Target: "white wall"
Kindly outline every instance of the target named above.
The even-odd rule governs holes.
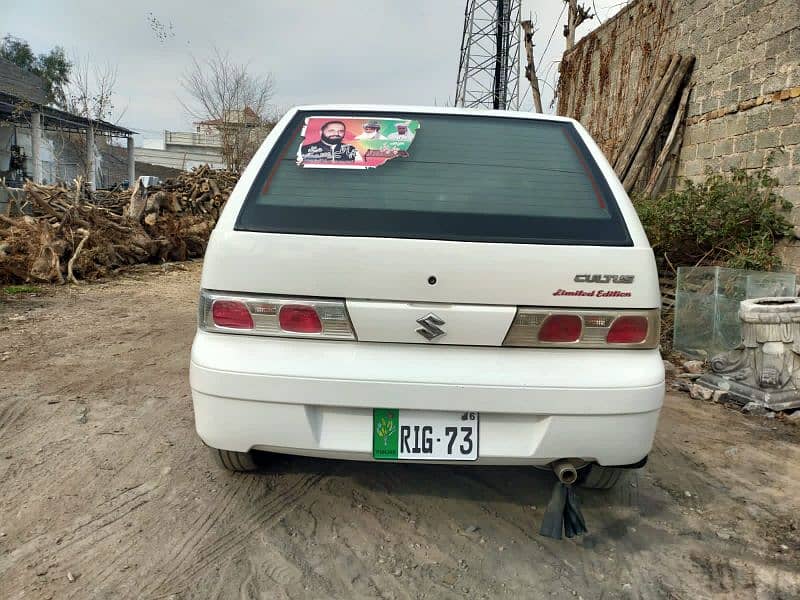
[[[70,182],[80,174],[82,167],[72,151],[64,150],[63,141],[58,132],[44,131],[40,147],[41,152],[43,183],[54,183],[59,180]],[[1,125],[0,130],[0,172],[9,170],[10,155],[10,148],[14,141],[14,125]],[[32,177],[33,173],[31,129],[17,126],[16,131],[17,144],[23,149],[27,159],[25,167],[28,174]],[[96,181],[100,180],[99,176],[103,171],[103,157],[95,147]]]
[[[188,170],[194,167],[209,164],[214,168],[224,168],[225,166],[222,161],[221,157],[199,152],[189,151],[167,150],[161,150],[136,147],[135,152],[136,160],[142,162],[174,168]]]

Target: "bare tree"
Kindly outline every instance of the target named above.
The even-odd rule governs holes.
[[[76,59],[73,64],[72,78],[67,88],[66,97],[68,112],[93,120],[106,120],[112,118],[115,107],[113,101],[118,72],[117,68],[108,63],[103,65],[92,64],[92,60],[88,57]]]
[[[271,127],[275,116],[271,100],[274,94],[274,82],[271,74],[258,75],[250,72],[249,65],[237,63],[226,53],[221,53],[216,47],[211,57],[201,62],[193,58],[193,65],[180,83],[190,98],[189,103],[181,102],[189,114],[204,127],[220,136],[223,159],[229,169],[239,172],[246,165]]]
[[[124,113],[115,114],[116,108],[114,98],[118,72],[117,68],[109,63],[102,64],[96,63],[88,56],[73,59],[73,69],[71,79],[66,90],[66,105],[68,112],[93,121],[110,120],[118,121]],[[69,145],[76,152],[78,168],[87,176],[87,181],[94,182],[96,178],[88,172],[97,167],[89,156],[86,137],[81,134],[65,134],[60,144],[61,150],[56,152],[60,155]],[[95,140],[95,153],[99,143],[106,144],[105,140]]]
[[[584,21],[592,19],[594,16],[584,5],[579,5],[577,0],[564,0],[568,6],[568,20],[564,27],[564,35],[566,39],[566,51],[571,50],[575,44],[575,40],[576,30]]]

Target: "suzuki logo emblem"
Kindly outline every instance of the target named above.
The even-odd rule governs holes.
[[[426,316],[415,321],[422,326],[415,331],[429,341],[447,334],[440,326],[444,325],[446,322],[436,315],[431,313]]]

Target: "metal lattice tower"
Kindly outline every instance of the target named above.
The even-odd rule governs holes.
[[[520,60],[520,18],[521,0],[467,0],[456,94],[456,106],[496,109],[519,110]]]

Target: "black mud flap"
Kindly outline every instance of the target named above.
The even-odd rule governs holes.
[[[540,535],[554,539],[562,539],[562,534],[569,538],[586,533],[587,529],[580,507],[579,499],[573,487],[557,481],[554,486],[550,501],[548,503],[540,529]]]

